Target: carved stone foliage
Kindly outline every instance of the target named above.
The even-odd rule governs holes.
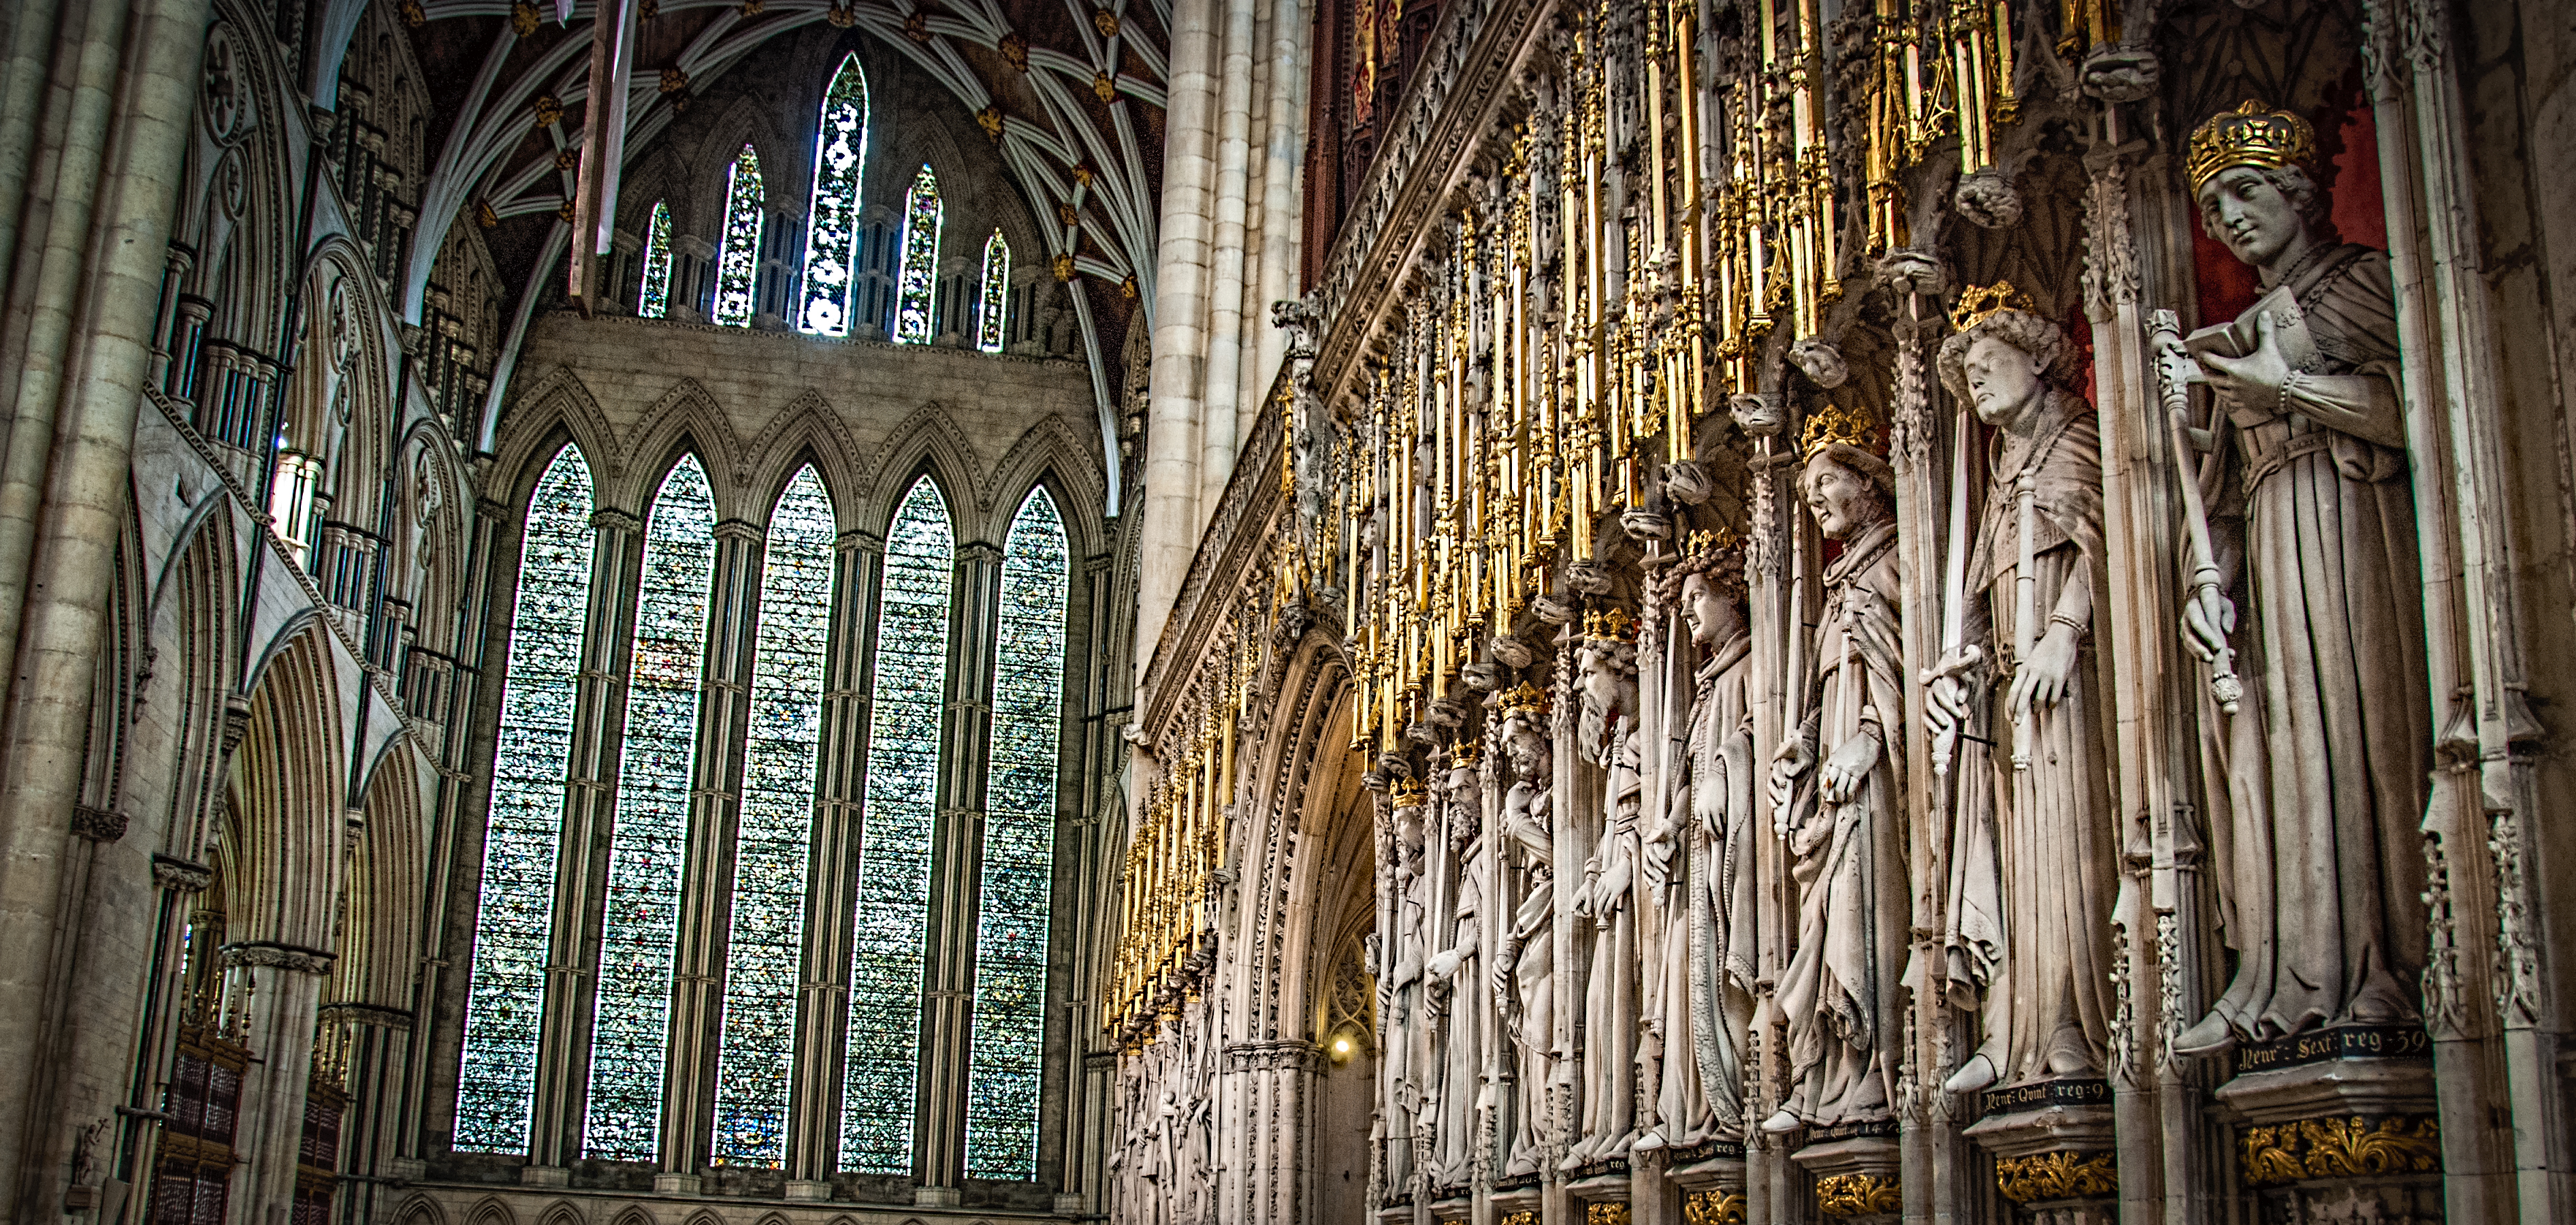
[[[2245,1177],[2250,1185],[2264,1186],[2309,1180],[2433,1173],[2442,1168],[2438,1122],[2428,1115],[2369,1118],[2353,1115],[2246,1128],[2239,1140]]]
[[[2020,1205],[2045,1200],[2102,1198],[2117,1194],[2118,1178],[2111,1153],[2086,1153],[2063,1151],[1997,1159],[1997,1187],[2005,1197]]]

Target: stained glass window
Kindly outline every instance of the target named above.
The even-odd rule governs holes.
[[[992,709],[977,941],[972,1052],[967,1088],[965,1171],[967,1177],[1020,1180],[1035,1178],[1064,658],[1068,554],[1065,530],[1053,499],[1040,487],[1025,498],[1006,540]]]
[[[954,540],[945,501],[936,485],[924,476],[907,491],[888,533],[880,598],[864,803],[865,821],[858,897],[839,1165],[845,1170],[906,1175],[912,1171],[915,1095],[931,857],[945,698]]]
[[[557,860],[593,556],[591,473],[579,448],[566,444],[537,483],[527,514],[494,763],[453,1144],[460,1151],[525,1153],[530,1123]]]
[[[746,142],[729,169],[723,234],[717,257],[717,285],[713,305],[713,321],[723,325],[748,326],[754,313],[756,298],[756,275],[761,251],[763,190],[761,169],[755,148]]]
[[[718,1163],[775,1167],[783,1165],[802,949],[809,845],[836,537],[833,505],[815,470],[807,465],[788,484],[772,513],[762,576],[741,816],[738,827],[715,1108],[714,1155]]]
[[[935,336],[934,289],[943,209],[935,176],[930,166],[924,163],[907,195],[902,243],[902,263],[897,285],[898,303],[893,339],[900,342],[929,343]]]
[[[656,202],[651,211],[643,262],[638,311],[639,316],[647,318],[663,318],[667,316],[669,291],[673,265],[671,222],[666,202]]]
[[[982,283],[977,322],[977,347],[985,352],[998,354],[1004,347],[1008,284],[1011,266],[1010,249],[998,228],[988,240],[984,250]]]
[[[694,455],[682,457],[662,483],[647,521],[622,754],[612,835],[584,1149],[589,1158],[650,1161],[657,1156],[674,948],[690,801],[714,548],[712,490]]]
[[[827,89],[818,120],[801,327],[807,332],[838,336],[849,332],[853,268],[857,258],[859,194],[865,151],[869,100],[864,74],[854,53],[846,55]]]

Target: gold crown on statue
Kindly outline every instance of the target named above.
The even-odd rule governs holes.
[[[1731,528],[1721,527],[1713,530],[1703,529],[1691,532],[1686,538],[1684,552],[1685,556],[1735,548],[1741,543],[1739,537]]]
[[[2271,169],[2307,163],[2314,155],[2316,141],[2313,126],[2303,117],[2284,111],[2269,110],[2263,102],[2247,100],[2232,111],[2213,116],[2193,132],[2188,145],[2188,173],[2194,193],[2219,171],[2236,164]]]
[[[1502,694],[1502,712],[1506,718],[1518,715],[1535,717],[1544,714],[1548,707],[1548,699],[1544,692],[1525,681]]]
[[[1409,777],[1394,781],[1390,791],[1393,808],[1420,807],[1427,796],[1427,787],[1420,781]]]
[[[1451,752],[1452,763],[1456,766],[1466,766],[1475,764],[1480,758],[1480,741],[1473,739],[1460,739],[1452,741]]]
[[[1811,459],[1829,447],[1843,445],[1869,452],[1873,426],[1864,410],[1840,404],[1831,404],[1809,418],[1802,432],[1800,451],[1802,459]]]
[[[2033,300],[2006,280],[1987,287],[1970,287],[1964,291],[1957,305],[1949,314],[1955,331],[1964,333],[1998,313],[2008,309],[2036,316],[2039,310]]]
[[[1614,606],[1606,610],[1587,612],[1584,618],[1586,639],[1598,641],[1625,641],[1633,637],[1634,619],[1621,608]]]

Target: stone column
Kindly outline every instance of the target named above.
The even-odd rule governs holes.
[[[877,619],[874,598],[883,561],[883,539],[853,530],[837,539],[834,613],[820,721],[819,763],[808,881],[806,937],[794,1058],[786,1190],[789,1199],[829,1199],[835,1169],[849,1006],[855,893],[863,832],[863,798]]]
[[[949,662],[950,688],[941,759],[940,810],[933,841],[921,1057],[917,1096],[918,1204],[933,1207],[957,1206],[959,1200],[973,1012],[986,775],[1002,555],[990,542],[971,541],[959,546],[954,578]]]
[[[1255,27],[1259,0],[1223,0],[1220,65],[1221,94],[1216,119],[1217,133],[1204,365],[1200,409],[1200,446],[1194,532],[1204,527],[1223,496],[1238,446],[1239,392],[1246,329],[1245,292],[1246,199],[1254,80]]]
[[[59,0],[33,0],[18,7],[0,63],[0,270],[12,269],[25,208],[29,161],[35,145],[41,94],[46,84],[47,59],[54,48],[62,6]]]
[[[320,1023],[337,1047],[348,1098],[341,1122],[341,1145],[335,1169],[341,1180],[336,1197],[340,1221],[369,1221],[391,1216],[396,1192],[389,1184],[407,1126],[406,1111],[413,1104],[403,1091],[410,1076],[410,1049],[414,1018],[408,1010],[361,1003],[335,1003],[322,1006]]]
[[[1206,356],[1215,161],[1219,10],[1217,0],[1180,0],[1173,11],[1162,208],[1155,271],[1149,423],[1144,479],[1136,671],[1145,669],[1188,569],[1199,535],[1200,459],[1199,434]]]
[[[737,518],[716,524],[712,587],[708,613],[708,645],[698,718],[686,864],[674,967],[675,992],[669,1016],[658,1191],[696,1193],[702,1169],[711,1161],[712,1125],[738,824],[765,536],[758,527]]]
[[[268,1220],[273,1209],[281,1217],[294,1196],[307,1096],[313,1069],[314,1041],[321,993],[334,956],[327,952],[268,942],[229,944],[223,950],[227,1023],[241,1024],[254,1061],[242,1084],[235,1148],[248,1162],[232,1181],[233,1213],[236,1220]]]
[[[522,1174],[531,1185],[563,1185],[570,1162],[578,1158],[586,1095],[591,1021],[595,999],[607,868],[626,701],[637,585],[641,566],[641,521],[633,511],[603,508],[594,514],[594,560],[562,826],[527,1169]]]
[[[0,471],[0,579],[11,614],[0,651],[10,651],[5,766],[11,813],[0,827],[0,924],[21,932],[49,931],[57,920],[65,845],[78,795],[95,662],[103,635],[103,603],[126,510],[132,437],[152,340],[150,335],[208,10],[205,0],[139,0],[130,7],[102,3],[84,14],[92,25],[111,23],[113,37],[85,29],[78,43],[60,39],[57,68],[81,70],[50,82],[45,127],[60,107],[94,139],[62,142],[43,255],[27,269],[60,269],[77,288],[87,318],[106,322],[69,344],[58,431],[16,402],[11,443],[27,437],[37,462]],[[50,1169],[68,1158],[69,1129],[55,1127],[43,1089],[46,1060],[38,1037],[12,1077],[0,1078],[0,1151],[20,1170]],[[18,940],[0,948],[0,1033],[38,1036],[54,981],[72,967],[57,964],[51,940]],[[0,1217],[42,1218],[56,1209],[49,1186],[25,1203],[15,1180],[0,1186]],[[9,485],[29,470],[41,475],[42,514],[33,487],[13,495]],[[33,49],[12,26],[13,58]],[[19,294],[13,292],[7,325],[14,332]],[[46,23],[31,12],[17,23],[31,29]],[[109,123],[111,100],[125,102]],[[17,282],[32,291],[50,282]]]

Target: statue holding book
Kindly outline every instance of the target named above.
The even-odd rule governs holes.
[[[2235,976],[2210,1012],[2175,1042],[2184,1054],[2212,1054],[2240,1040],[2270,1042],[2320,1025],[2400,1023],[2414,1019],[2423,923],[2417,834],[2430,758],[2420,580],[2397,371],[2400,352],[2387,254],[2336,240],[2325,196],[2306,170],[2317,144],[2306,120],[2250,102],[2201,124],[2189,142],[2189,175],[2205,228],[2259,274],[2266,296],[2232,322],[2204,329],[2164,352],[2169,371],[2191,361],[2218,401],[2198,440],[2227,459],[2202,481],[2212,521],[2237,527],[2212,533],[2216,582],[2196,586],[2180,621],[2185,646],[2223,672],[2232,646],[2244,701],[2210,741],[2212,792],[2227,814],[2211,823],[2222,872],[2224,939],[2239,954]]]

